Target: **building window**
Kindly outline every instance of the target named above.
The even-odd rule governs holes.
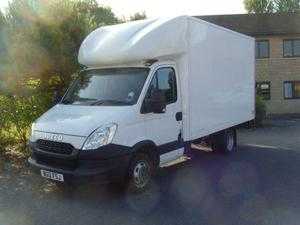
[[[300,57],[300,39],[296,39],[292,40],[283,40],[283,56],[286,57]]]
[[[260,41],[256,41],[256,57],[257,59],[264,58],[269,58],[269,41],[267,40],[258,40]]]
[[[269,81],[266,81],[262,82],[257,82],[256,85],[256,94],[260,96],[265,100],[270,100],[271,98],[271,92],[270,94],[271,85]]]
[[[295,99],[300,98],[300,81],[285,81],[284,84],[284,98],[287,99]]]

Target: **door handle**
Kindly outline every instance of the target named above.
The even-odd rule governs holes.
[[[177,112],[175,115],[176,121],[182,121],[182,112]]]

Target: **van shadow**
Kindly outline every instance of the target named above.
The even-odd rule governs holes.
[[[71,210],[75,218],[79,215],[86,214],[91,215],[95,218],[100,218],[107,224],[142,224],[222,224],[282,224],[292,224],[300,219],[300,196],[298,192],[300,188],[300,152],[294,151],[241,145],[238,152],[230,155],[223,155],[198,151],[194,151],[192,159],[181,164],[159,170],[150,189],[144,193],[137,195],[130,195],[117,189],[112,189],[110,185],[90,184],[81,185],[72,190],[64,191],[57,190],[51,193],[54,206],[58,201],[63,210],[57,213]]]

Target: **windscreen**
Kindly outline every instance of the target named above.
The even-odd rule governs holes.
[[[149,72],[149,68],[118,68],[116,69],[104,69],[90,70],[82,72],[69,89],[67,93],[61,102],[63,104],[95,105],[132,105],[136,103],[143,88],[144,84]]]

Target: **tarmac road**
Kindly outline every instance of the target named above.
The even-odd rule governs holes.
[[[25,170],[21,173],[12,171],[9,165],[5,165],[0,174],[0,225],[91,225],[95,224],[108,225],[186,225],[192,224],[199,225],[221,224],[262,225],[300,225],[300,151],[299,147],[300,125],[300,120],[287,121],[273,121],[265,127],[254,130],[239,130],[239,151],[229,156],[199,151],[194,152],[193,159],[181,164],[160,170],[150,190],[144,194],[132,196],[117,190],[112,190],[111,186],[105,186],[98,184],[81,185],[71,190],[62,190]]]

